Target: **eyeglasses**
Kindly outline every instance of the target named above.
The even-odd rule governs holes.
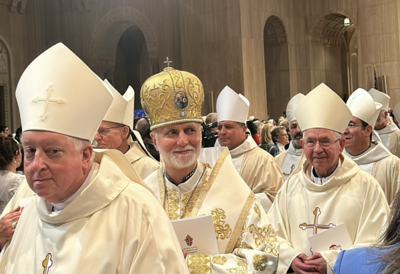
[[[349,123],[348,126],[349,129],[354,129],[355,127],[362,126],[362,124]]]
[[[306,140],[304,144],[308,147],[310,148],[314,148],[318,142],[320,145],[320,146],[325,148],[329,147],[341,139],[337,139],[336,141],[324,140],[320,141],[310,140]]]
[[[97,132],[100,136],[104,136],[108,133],[110,129],[119,128],[124,127],[122,126],[117,126],[117,127],[101,128],[99,128]]]

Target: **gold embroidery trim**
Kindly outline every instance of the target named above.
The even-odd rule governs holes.
[[[224,210],[220,208],[217,208],[213,210],[212,209],[211,213],[214,225],[214,232],[215,230],[217,240],[220,239],[222,240],[227,239],[231,236],[232,230],[230,227],[230,225],[225,223],[224,219],[226,219],[226,215]]]
[[[258,228],[253,224],[252,224],[245,230],[251,233],[255,242],[255,244],[257,248],[264,244],[264,242],[267,246],[263,251],[269,254],[271,254],[275,256],[278,256],[278,252],[276,248],[277,242],[277,233],[275,229],[274,229],[270,223],[267,227],[262,228]]]
[[[227,262],[227,258],[224,256],[213,256],[213,258],[212,263],[214,264],[223,265]]]
[[[189,217],[193,217],[197,216],[201,206],[205,199],[209,191],[223,164],[226,158],[229,154],[229,149],[225,148],[221,154],[214,167],[207,181],[199,194],[199,196],[195,205]]]
[[[254,205],[254,210],[255,212],[259,217],[261,220],[261,213],[258,205],[257,204],[256,202]]]
[[[228,244],[226,248],[225,253],[230,253],[234,250],[235,245],[239,238],[243,228],[245,224],[246,219],[248,215],[252,205],[254,201],[254,194],[251,190],[250,193],[244,205],[236,223],[235,227],[231,236]]]
[[[211,255],[195,254],[191,254],[187,255],[187,264],[189,268],[190,272],[190,274],[204,274],[211,273]]]
[[[253,256],[253,265],[255,270],[260,271],[265,271],[266,268],[268,264],[268,259],[267,255],[262,255],[256,254],[258,255]]]
[[[248,265],[246,261],[242,259],[239,259],[237,263],[238,267],[234,268],[229,268],[227,269],[229,273],[236,274],[247,274],[248,272]]]

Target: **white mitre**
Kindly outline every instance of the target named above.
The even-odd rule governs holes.
[[[97,75],[92,72],[87,65],[62,43],[58,43],[44,52],[31,62],[22,75],[16,88],[16,96],[21,116],[22,127],[24,131],[37,130],[54,132],[86,140],[92,141],[106,112],[113,100],[112,94]]]
[[[395,107],[393,109],[393,114],[399,123],[400,121],[400,102],[398,103],[397,103]]]
[[[134,111],[134,90],[130,85],[123,96],[109,83],[107,79],[103,81],[106,82],[105,83],[113,93],[114,99],[105,116],[103,119],[105,121],[122,124],[126,125],[133,129]]]
[[[382,104],[375,102],[370,94],[366,90],[359,88],[352,93],[348,100],[346,104],[351,111],[352,115],[362,120],[370,125],[374,128],[376,122],[381,108]]]
[[[242,123],[246,124],[250,104],[247,98],[240,94],[238,94],[229,87],[227,85],[220,93],[217,99],[217,106],[216,104],[217,112],[218,122],[225,121],[233,121]]]
[[[389,106],[390,96],[380,91],[373,88],[371,88],[368,92],[372,97],[374,101],[379,103],[382,105],[381,110],[389,111]]]
[[[304,94],[300,93],[298,93],[290,99],[287,105],[286,110],[286,115],[289,122],[290,123],[293,121],[297,120],[294,113],[295,111],[295,110],[300,102],[305,96]]]
[[[344,132],[352,116],[351,112],[341,98],[332,90],[326,85],[322,83],[307,94],[298,105],[295,111],[295,116],[302,131],[317,128],[328,129],[340,133]]]

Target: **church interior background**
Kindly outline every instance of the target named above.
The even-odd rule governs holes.
[[[205,90],[205,99],[203,115],[215,111],[215,104],[219,93],[226,84],[250,100],[250,115],[263,119],[269,116],[275,119],[281,116],[289,99],[297,93],[306,94],[323,81],[343,98],[348,98],[352,91],[360,87],[368,90],[374,86],[374,71],[379,81],[379,88],[391,96],[391,108],[400,100],[400,2],[395,0],[166,0],[0,0],[0,124],[7,124],[13,132],[20,124],[19,110],[15,98],[15,92],[18,80],[29,63],[46,49],[58,42],[62,42],[78,55],[100,78],[107,79],[123,94],[130,84],[135,90],[135,109],[141,109],[139,100],[140,88],[146,78],[164,69],[166,56],[172,61],[171,67],[193,73],[201,79]]]

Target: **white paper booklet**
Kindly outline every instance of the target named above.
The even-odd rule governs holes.
[[[191,254],[207,254],[214,255],[219,253],[217,241],[214,230],[214,227],[211,215],[201,216],[192,218],[173,220],[171,222],[176,234],[181,247],[186,253]]]
[[[308,238],[313,252],[318,252],[330,250],[345,250],[349,248],[352,244],[352,242],[346,227],[344,223],[336,226],[319,233]]]

